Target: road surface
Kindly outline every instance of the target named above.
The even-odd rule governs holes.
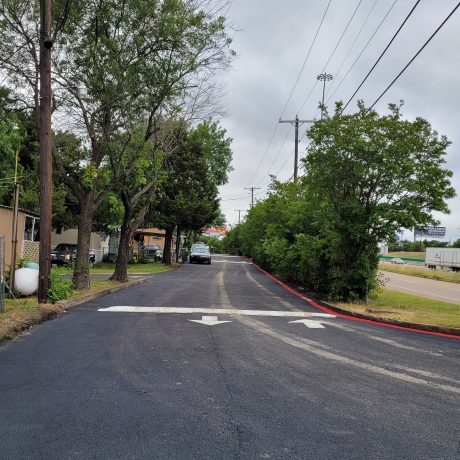
[[[456,283],[427,279],[419,277],[384,271],[381,272],[385,279],[385,287],[389,289],[395,290],[414,295],[433,299],[460,305],[460,284]]]
[[[212,266],[187,264],[177,270],[153,276],[147,283],[94,300],[34,328],[20,338],[0,346],[0,459],[409,459],[460,459],[460,340],[374,325],[340,318],[329,318],[282,288],[242,258],[214,257]]]

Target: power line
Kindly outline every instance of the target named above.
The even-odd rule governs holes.
[[[290,125],[285,137],[282,143],[275,156],[275,157],[265,175],[269,175],[270,171],[271,171],[283,148],[290,134],[292,129],[292,125]],[[259,185],[264,182],[265,179],[262,179],[260,183],[257,185]]]
[[[340,81],[333,91],[329,96],[326,102],[326,105],[336,92],[339,89],[343,82],[350,73],[355,66],[357,62],[365,51],[383,24],[395,5],[399,0],[394,0],[394,1],[378,25],[371,36],[366,43],[346,73]]]
[[[322,70],[321,73],[324,73],[328,64],[329,64],[343,38],[348,29],[360,6],[363,0],[359,0],[359,1],[353,13],[341,35],[334,48]],[[317,80],[315,80],[315,82],[311,89],[306,98],[297,112],[298,113],[300,113],[302,109],[305,105],[317,84]]]
[[[348,101],[342,109],[342,113],[343,112],[357,93],[362,86],[373,71],[382,58],[393,42],[403,27],[418,5],[421,0],[417,0],[408,14],[393,36],[392,38],[378,58],[363,80]]]
[[[257,175],[258,172],[262,164],[265,159],[271,145],[276,132],[278,127],[278,123],[277,123],[272,133],[270,140],[262,158],[259,163],[259,164],[254,173],[250,181],[247,182],[249,183],[253,182],[253,181]]]
[[[330,4],[332,0],[329,0],[327,7],[323,15],[319,26],[316,32],[312,43],[294,85],[279,118],[283,116],[284,112],[292,97],[294,91],[297,85],[301,75],[303,71],[312,49],[316,41],[317,36],[322,25]],[[252,177],[248,182],[248,184],[252,182],[258,174],[259,170],[267,155],[275,135],[278,128],[278,123],[276,123],[267,147]]]
[[[332,0],[329,1],[321,19],[321,21],[317,29],[314,37],[305,59],[300,70],[292,89],[284,107],[281,113],[280,118],[283,116],[286,109],[291,99],[299,81],[311,52],[323,23],[328,10]]]
[[[460,6],[460,1],[451,12],[444,20],[423,45],[393,80],[382,93],[373,103],[370,108],[373,108],[375,105],[391,87],[398,79],[416,58],[445,24]]]

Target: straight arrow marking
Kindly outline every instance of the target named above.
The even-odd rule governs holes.
[[[230,322],[232,321],[219,321],[217,317],[218,316],[202,316],[202,319],[200,320],[189,320],[189,321],[203,324],[212,326],[213,325],[225,323]]]
[[[318,321],[303,319],[301,320],[290,321],[289,323],[303,323],[306,327],[311,328],[324,328],[324,326]]]

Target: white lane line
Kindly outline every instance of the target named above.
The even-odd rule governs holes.
[[[330,314],[322,313],[298,311],[287,311],[243,310],[228,308],[194,308],[186,307],[182,308],[172,307],[154,307],[132,306],[111,306],[113,307],[99,308],[98,311],[105,312],[117,312],[140,313],[155,313],[159,314],[166,313],[172,313],[187,314],[196,313],[230,315],[257,316],[280,317],[299,317],[308,318],[312,317],[329,318],[335,318],[335,316]]]

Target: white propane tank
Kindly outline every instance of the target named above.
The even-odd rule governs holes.
[[[14,289],[24,295],[30,295],[36,292],[38,288],[39,276],[39,271],[35,269],[29,268],[21,268],[15,271]]]

